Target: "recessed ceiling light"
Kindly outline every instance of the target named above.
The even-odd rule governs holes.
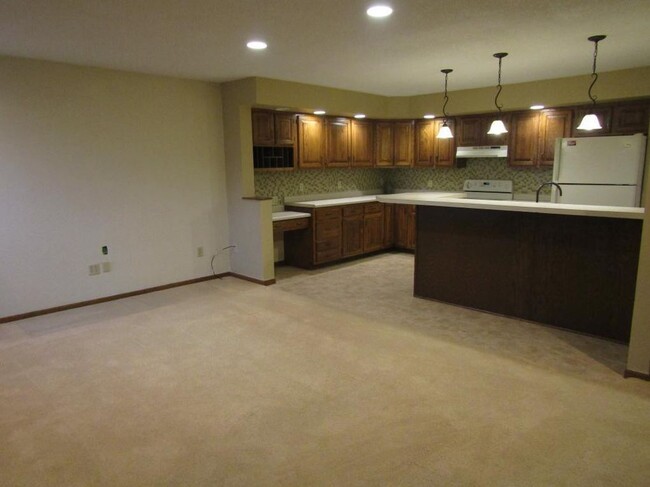
[[[358,119],[362,119],[366,117],[366,115],[361,113],[357,114],[356,115],[355,113],[354,118]]]
[[[531,110],[539,110],[545,108],[545,106],[540,104],[536,104],[536,105],[529,106]]]
[[[250,41],[247,43],[247,47],[254,50],[262,50],[267,48],[267,43],[262,41],[256,40],[252,40],[254,41]]]
[[[392,14],[393,10],[390,6],[384,5],[375,5],[367,9],[367,15],[377,18],[381,18],[389,16]]]
[[[313,114],[318,115],[322,115],[326,114],[326,111],[322,110],[315,110],[313,113]]]
[[[426,114],[422,117],[425,119],[434,119],[435,117],[435,115],[431,114]]]

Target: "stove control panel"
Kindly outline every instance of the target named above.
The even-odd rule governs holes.
[[[479,192],[488,192],[511,193],[513,192],[513,182],[510,180],[466,180],[464,183],[464,191]]]

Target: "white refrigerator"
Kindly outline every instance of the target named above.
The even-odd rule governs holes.
[[[553,176],[553,181],[562,187],[562,196],[556,187],[552,186],[551,201],[561,203],[632,207],[640,207],[640,203],[646,147],[646,136],[642,134],[626,136],[562,138],[556,140]]]

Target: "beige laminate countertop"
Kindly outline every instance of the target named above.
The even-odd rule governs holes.
[[[365,195],[363,196],[359,196],[340,198],[327,199],[307,201],[286,203],[285,206],[312,208],[314,208],[364,203],[378,201],[380,197],[389,196],[399,196],[397,195]],[[435,195],[436,197],[455,196],[461,195],[464,193],[450,192],[428,192],[421,194]],[[416,193],[407,193],[410,194],[418,194]]]
[[[274,222],[279,221],[283,221],[301,218],[311,217],[310,213],[290,211],[282,211],[278,212],[272,212],[272,221]]]
[[[510,211],[551,214],[632,219],[644,219],[644,209],[635,207],[602,206],[590,205],[566,204],[559,203],[520,201],[502,201],[471,199],[466,199],[463,193],[437,193],[416,192],[385,195],[377,195],[376,200],[385,203],[406,204],[474,209],[481,209],[503,211]]]

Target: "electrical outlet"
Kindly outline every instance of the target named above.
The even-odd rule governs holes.
[[[204,255],[204,248],[202,246],[198,246],[200,247],[197,247],[197,257],[203,257]]]
[[[428,188],[432,188],[433,186],[433,182],[432,180],[428,180],[427,182],[427,186]]]
[[[111,272],[112,268],[112,265],[110,261],[106,261],[108,262],[104,262],[101,264],[102,272],[107,273],[107,272]]]
[[[101,272],[100,264],[94,264],[89,266],[89,275],[91,276],[95,276],[100,274]]]

